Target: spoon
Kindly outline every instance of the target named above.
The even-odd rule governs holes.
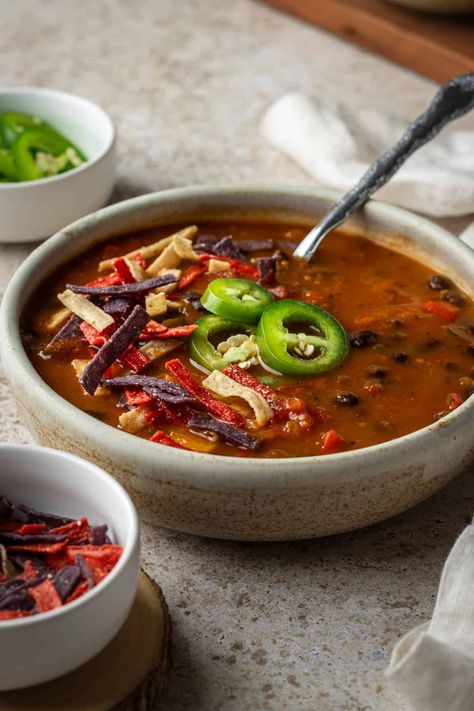
[[[428,109],[410,124],[398,142],[373,162],[357,184],[347,193],[326,213],[318,224],[307,234],[294,251],[294,256],[310,260],[321,243],[328,234],[343,222],[368,200],[370,196],[387,182],[416,150],[435,137],[447,123],[468,112],[474,105],[474,73],[469,73],[455,78],[441,86]]]

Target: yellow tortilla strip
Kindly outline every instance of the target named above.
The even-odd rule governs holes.
[[[245,400],[250,406],[254,412],[255,416],[255,423],[257,427],[262,427],[274,416],[271,408],[264,398],[257,392],[236,382],[220,371],[214,370],[207,378],[202,381],[202,385],[214,393],[222,397],[238,397]]]
[[[126,257],[125,256],[124,260],[128,267],[134,279],[138,282],[146,280],[148,276],[145,270],[133,259]]]
[[[167,246],[171,244],[171,243],[176,236],[179,236],[191,239],[197,234],[198,228],[196,225],[192,225],[177,232],[152,244],[144,246],[131,252],[130,252],[123,256],[127,258],[132,258],[138,254],[140,254],[142,258],[146,260],[154,258],[161,254]],[[117,257],[101,261],[98,266],[99,271],[105,271],[113,268],[113,263]]]
[[[145,307],[148,314],[153,318],[160,316],[166,313],[167,311],[166,295],[164,291],[159,293],[147,295],[145,301]]]
[[[46,324],[46,329],[48,332],[55,333],[58,329],[71,315],[71,310],[65,307],[61,309],[51,316],[48,320]]]
[[[229,262],[217,259],[211,258],[208,263],[208,267],[207,272],[209,274],[217,273],[229,270]]]
[[[182,342],[174,339],[155,339],[149,341],[138,349],[143,353],[152,361],[158,360],[161,357],[175,350],[184,344]]]
[[[199,261],[199,255],[193,249],[191,240],[177,233],[172,241],[147,269],[147,273],[148,277],[152,277],[157,276],[162,269],[172,269],[180,266],[181,261],[185,260],[194,262]]]
[[[94,327],[99,333],[115,322],[111,315],[107,314],[83,295],[74,293],[70,290],[66,290],[58,295],[58,298],[64,306],[66,306],[69,310]]]
[[[119,417],[119,422],[122,429],[132,434],[138,432],[148,426],[146,416],[149,411],[149,408],[145,406],[140,406],[129,411],[122,413]]]

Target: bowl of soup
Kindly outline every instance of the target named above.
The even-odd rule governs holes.
[[[404,510],[437,491],[472,460],[474,445],[472,429],[474,345],[473,256],[470,249],[428,220],[373,200],[350,223],[327,238],[310,264],[293,257],[294,247],[338,196],[334,191],[294,187],[206,187],[172,190],[136,198],[97,212],[62,230],[27,259],[13,278],[3,300],[0,326],[2,363],[24,420],[39,442],[75,453],[102,465],[126,487],[146,520],[175,530],[221,538],[248,540],[284,540],[322,536],[370,525]]]

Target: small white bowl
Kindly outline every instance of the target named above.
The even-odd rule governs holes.
[[[54,90],[26,87],[13,88],[0,88],[0,114],[9,111],[18,111],[42,118],[79,147],[87,159],[85,163],[74,169],[58,175],[39,180],[24,182],[0,183],[0,242],[29,242],[44,239],[74,220],[104,205],[111,193],[115,177],[115,129],[109,116],[97,105],[81,97]]]
[[[92,524],[108,523],[111,540],[123,546],[123,552],[116,566],[102,582],[80,598],[58,609],[30,617],[0,622],[0,691],[17,689],[45,682],[73,670],[100,652],[120,629],[130,610],[136,594],[139,570],[139,533],[137,515],[131,500],[119,484],[100,468],[78,457],[57,450],[33,446],[0,444],[0,493],[16,503],[23,503],[40,510],[76,518],[87,516]]]

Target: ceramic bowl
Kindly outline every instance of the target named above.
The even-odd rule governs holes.
[[[115,129],[109,116],[97,105],[81,97],[63,92],[40,88],[20,87],[0,89],[0,114],[7,111],[17,111],[41,117],[78,146],[87,158],[86,162],[73,170],[40,180],[12,183],[0,183],[0,242],[30,242],[44,239],[72,221],[104,205],[111,193],[115,177]]]
[[[206,219],[303,221],[311,225],[339,198],[338,192],[304,187],[243,187],[180,189],[151,194],[108,207],[75,223],[38,248],[22,265],[6,290],[0,317],[0,350],[2,362],[22,416],[38,441],[77,453],[102,465],[126,487],[146,520],[172,529],[219,538],[255,540],[283,540],[327,535],[371,524],[407,509],[442,487],[474,456],[473,397],[442,420],[411,434],[373,447],[333,455],[279,459],[233,458],[179,450],[152,443],[101,423],[61,398],[40,378],[28,359],[21,342],[19,320],[27,299],[48,275],[66,261],[97,244],[122,233],[156,225],[198,221]],[[352,221],[352,228],[450,273],[461,287],[472,294],[474,281],[474,256],[468,247],[448,233],[427,220],[396,207],[373,201]]]
[[[123,546],[123,553],[116,566],[104,580],[84,596],[56,610],[17,620],[0,621],[0,691],[17,689],[42,683],[62,675],[81,665],[101,651],[116,634],[126,619],[136,594],[139,569],[139,539],[137,515],[131,500],[117,482],[96,465],[67,453],[35,446],[0,444],[0,493],[16,503],[23,503],[44,511],[61,514],[75,518],[87,516],[92,524],[108,523],[112,541]]]

